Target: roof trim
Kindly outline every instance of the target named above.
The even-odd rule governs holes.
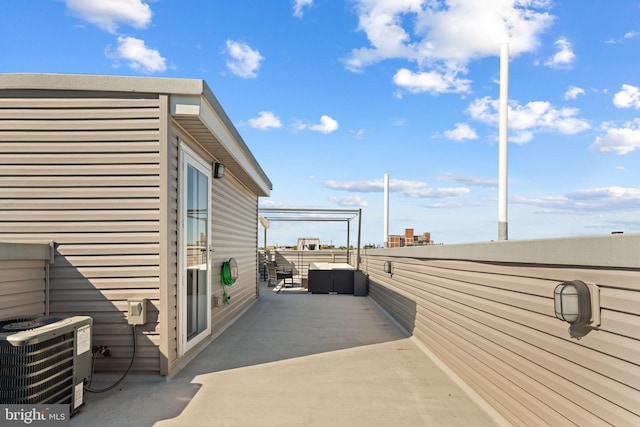
[[[0,89],[35,90],[98,91],[138,93],[151,93],[166,94],[170,96],[170,115],[197,116],[206,127],[219,139],[223,146],[262,191],[264,195],[268,195],[273,186],[266,174],[255,158],[217,99],[205,81],[200,79],[165,78],[103,75],[16,73],[14,74],[0,74]]]
[[[204,81],[197,79],[165,78],[126,76],[78,74],[52,74],[30,73],[9,73],[0,75],[0,89],[22,89],[96,91],[103,91],[171,94],[175,93],[186,94],[203,94]]]
[[[528,263],[535,264],[587,266],[591,267],[640,268],[637,249],[640,245],[640,234],[612,234],[610,235],[572,237],[529,240],[509,240],[461,244],[433,245],[392,248],[368,249],[367,253],[371,255],[437,259],[464,260],[480,262]]]
[[[216,139],[239,166],[247,173],[260,189],[260,195],[268,195],[272,188],[272,184],[245,143],[212,93],[209,90],[209,96],[195,95],[170,95],[170,114],[176,118],[188,116],[197,117],[200,121]]]

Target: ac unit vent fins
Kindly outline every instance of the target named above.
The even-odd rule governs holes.
[[[72,332],[39,343],[18,347],[11,346],[4,342],[0,354],[0,378],[2,378],[2,387],[0,391],[0,401],[9,404],[70,403],[72,391],[74,345],[74,336]]]
[[[69,404],[72,412],[83,403],[83,381],[89,377],[91,366],[91,336],[92,318],[85,316],[76,316],[71,318],[39,317],[7,319],[0,322],[0,404]]]

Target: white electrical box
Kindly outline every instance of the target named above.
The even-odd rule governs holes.
[[[147,321],[147,298],[135,298],[133,299],[128,299],[128,324],[133,325],[144,325]]]

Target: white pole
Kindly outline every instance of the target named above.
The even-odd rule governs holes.
[[[384,247],[389,247],[389,239],[388,241],[389,235],[389,174],[385,174],[384,177]]]
[[[500,100],[499,123],[499,202],[498,229],[498,240],[508,240],[507,188],[508,180],[507,176],[508,166],[508,72],[509,50],[508,43],[504,43],[501,47],[500,64]]]

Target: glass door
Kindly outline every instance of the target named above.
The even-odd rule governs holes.
[[[181,279],[180,294],[181,329],[182,354],[210,333],[211,308],[210,301],[210,248],[211,190],[210,181],[211,171],[210,166],[198,159],[194,153],[183,147],[182,156],[181,183],[182,181],[181,214],[182,223],[181,230]]]

